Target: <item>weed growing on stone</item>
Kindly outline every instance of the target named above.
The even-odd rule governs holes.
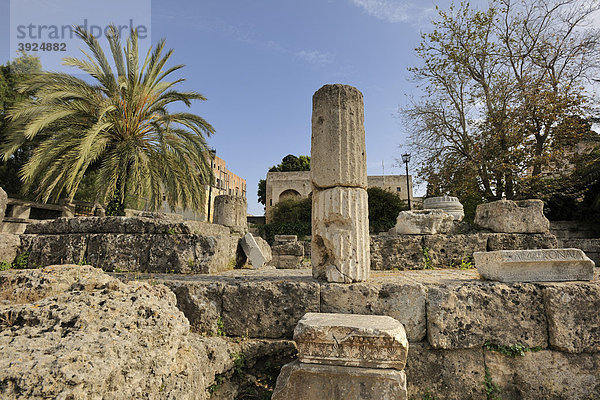
[[[175,233],[175,228],[170,228],[169,230],[168,228],[167,234],[170,235],[174,235]]]
[[[12,264],[5,261],[1,261],[3,262],[0,262],[0,271],[4,271],[12,268]]]
[[[462,270],[466,270],[473,269],[474,267],[473,263],[467,259],[466,258],[462,258],[460,261],[459,269]]]
[[[214,383],[210,385],[208,389],[209,393],[213,394],[214,393],[222,386],[224,379],[222,375],[221,374],[217,374],[216,376],[215,374],[215,379]]]
[[[216,335],[219,336],[226,336],[226,334],[223,320],[221,316],[220,315],[217,319],[217,330]]]
[[[86,258],[84,257],[82,257],[79,262],[80,267],[81,266],[86,265],[88,264]]]
[[[539,347],[530,348],[524,345],[516,344],[508,346],[500,345],[488,342],[484,342],[484,348],[490,351],[495,351],[500,353],[506,356],[515,357],[520,356],[524,356],[526,352],[536,352],[541,350],[543,348]]]
[[[236,262],[235,258],[230,258],[227,265],[226,269],[228,270],[232,270],[235,269],[236,263]]]
[[[28,252],[24,252],[17,255],[12,265],[13,269],[27,269],[28,267],[28,262],[29,254]]]
[[[421,400],[436,400],[434,396],[433,396],[429,390],[430,389],[426,389],[424,394],[421,396]]]
[[[423,258],[424,264],[423,269],[433,269],[433,267],[431,259],[429,252],[429,248],[427,247],[422,247]]]
[[[243,377],[244,373],[243,370],[245,366],[246,362],[246,357],[244,353],[242,352],[236,353],[238,352],[235,352],[230,355],[233,361],[234,367],[234,374],[239,377]]]
[[[487,367],[485,368],[484,385],[487,400],[502,400],[499,396],[501,392],[500,388],[493,381],[490,373]]]

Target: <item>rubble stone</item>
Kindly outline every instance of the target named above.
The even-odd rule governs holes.
[[[537,250],[505,250],[490,252],[477,252],[473,254],[479,273],[486,279],[504,282],[540,282],[590,280],[594,277],[594,263],[580,249],[539,249]]]
[[[396,225],[388,233],[400,235],[402,234],[413,235],[428,235],[442,233],[446,233],[452,228],[453,222],[453,217],[444,211],[440,210],[416,210],[412,211],[401,211],[397,218]]]
[[[254,269],[262,268],[267,262],[271,261],[272,257],[270,246],[262,238],[258,237],[255,238],[251,233],[247,233],[244,237],[240,239],[239,244],[246,258],[240,256],[240,252],[238,251],[237,263],[239,268],[243,265],[247,259]]]
[[[476,211],[475,224],[498,233],[549,233],[549,222],[543,213],[543,201],[535,199],[518,201],[502,200],[478,205]]]
[[[6,234],[0,233],[0,262],[12,263],[17,255],[20,244],[20,240],[19,235]]]
[[[548,249],[557,248],[558,246],[557,238],[552,233],[530,234],[520,234],[514,233],[510,234],[506,233],[489,233],[485,234],[480,234],[487,237],[487,251],[508,250],[521,250]],[[480,252],[484,250],[476,250]]]
[[[370,241],[371,265],[371,270],[389,270],[396,269],[400,270],[415,269],[422,269],[424,265],[423,244],[423,237],[416,235],[404,235],[400,236],[390,235],[379,235],[377,236],[372,236]]]

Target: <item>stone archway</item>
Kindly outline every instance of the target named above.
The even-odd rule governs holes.
[[[301,194],[297,191],[292,189],[288,189],[284,191],[279,195],[279,202],[286,200],[292,199],[294,200],[298,200],[302,198]]]

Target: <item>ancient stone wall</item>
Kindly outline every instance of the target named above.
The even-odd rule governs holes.
[[[596,312],[600,305],[600,282],[597,277],[591,282],[542,283],[516,283],[510,284],[479,280],[476,271],[405,271],[401,273],[381,272],[373,275],[368,282],[345,284],[319,282],[311,277],[308,270],[268,270],[252,274],[240,271],[188,278],[161,275],[154,278],[170,287],[176,293],[178,304],[190,321],[193,331],[207,333],[223,330],[227,335],[271,339],[273,343],[291,338],[295,326],[306,312],[354,313],[391,316],[403,324],[410,342],[406,371],[409,398],[421,398],[427,394],[440,399],[486,399],[486,389],[494,388],[501,399],[576,399],[591,398],[600,392],[600,315]]]
[[[472,261],[472,254],[477,251],[514,250],[557,248],[557,238],[551,234],[528,234],[490,233],[481,232],[465,234],[404,235],[385,235],[371,236],[371,270],[398,270],[433,268],[470,267],[475,266],[466,264]]]
[[[233,265],[239,236],[231,235],[228,227],[198,222],[176,222],[145,218],[111,217],[84,217],[82,218],[63,218],[29,225],[25,233],[20,236],[21,242],[19,253],[27,253],[29,267],[74,263],[88,263],[107,271],[169,272],[178,273],[211,273],[225,270]]]

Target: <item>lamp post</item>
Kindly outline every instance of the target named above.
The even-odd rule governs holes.
[[[209,184],[208,209],[207,212],[207,222],[210,223],[211,203],[212,191],[212,187],[213,185],[211,181]],[[208,150],[211,158],[211,172],[213,168],[213,163],[216,155],[216,149],[213,148]]]
[[[402,159],[402,160],[406,165],[406,173],[407,187],[408,205],[410,211],[411,209],[410,190],[409,179],[408,164],[410,161],[411,155],[410,153],[406,153],[401,155]]]

